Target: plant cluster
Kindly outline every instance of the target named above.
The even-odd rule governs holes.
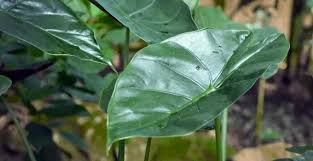
[[[99,100],[103,112],[107,112],[107,144],[108,150],[114,143],[119,142],[119,150],[118,157],[119,161],[124,160],[125,139],[136,137],[148,137],[148,142],[145,160],[149,160],[149,150],[151,143],[151,138],[156,137],[184,136],[208,126],[214,121],[217,140],[218,156],[220,161],[225,161],[227,155],[225,150],[227,126],[227,109],[253,86],[259,78],[268,78],[277,72],[277,65],[284,60],[289,49],[289,44],[284,35],[271,28],[255,28],[236,23],[227,18],[220,9],[204,7],[198,7],[197,1],[189,0],[121,0],[117,1],[113,0],[68,1],[64,0],[0,0],[0,29],[3,48],[1,48],[0,89],[1,95],[5,94],[12,84],[12,91],[18,94],[19,98],[34,116],[44,116],[48,118],[59,118],[71,116],[89,116],[88,111],[74,100],[93,101]],[[31,160],[40,160],[46,148],[55,147],[52,138],[52,131],[46,126],[34,123],[25,127],[29,132],[27,138],[21,127],[20,133],[28,150]],[[110,35],[100,29],[95,25],[95,21],[105,22],[109,29],[118,26],[120,30],[110,34],[116,42],[122,48],[120,60],[121,64],[114,63],[113,51],[109,48],[105,39],[110,39]],[[130,42],[142,40],[148,45],[132,55]],[[48,103],[47,108],[39,109],[35,108],[32,101],[46,99]],[[84,144],[77,140],[73,141],[74,135],[63,134],[81,149],[85,148]],[[13,116],[15,114],[5,101],[1,100],[3,104]],[[77,10],[70,9],[75,5],[85,6]],[[31,146],[38,150],[34,156]],[[91,19],[89,15],[97,15],[97,19]],[[43,135],[46,142],[38,141]],[[20,124],[16,117],[15,124]],[[96,5],[100,10],[93,9]],[[9,91],[6,97],[11,96]]]

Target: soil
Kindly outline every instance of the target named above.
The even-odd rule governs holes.
[[[279,75],[278,76],[267,81],[267,90],[264,105],[263,129],[271,129],[280,135],[279,139],[275,139],[271,141],[282,141],[294,145],[313,145],[313,77],[307,75],[297,76],[297,79],[291,81],[287,79],[283,79],[283,76]],[[257,84],[252,89],[235,104],[230,108],[228,124],[229,126],[229,143],[237,149],[255,146],[255,120],[257,100]]]

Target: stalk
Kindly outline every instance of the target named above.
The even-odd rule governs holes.
[[[215,127],[216,142],[217,160],[220,161],[226,161],[226,156],[227,135],[227,109],[221,113],[221,115],[214,119]]]
[[[125,69],[129,62],[129,45],[130,31],[127,27],[126,30],[125,37],[125,41],[122,54],[123,66],[124,70]]]
[[[125,42],[123,48],[122,56],[123,64],[123,68],[125,69],[129,62],[129,44],[130,32],[128,28],[126,28]],[[125,159],[125,140],[120,140],[119,142],[119,146],[118,161],[124,161]]]
[[[297,73],[299,66],[299,60],[300,56],[299,54],[301,50],[301,43],[302,43],[301,39],[302,29],[302,25],[304,13],[304,0],[297,0],[299,1],[294,1],[293,8],[292,22],[291,31],[290,53],[290,54],[288,58],[288,72],[290,77],[294,77]]]
[[[222,119],[221,122],[222,120],[221,135],[222,135],[221,137],[221,141],[222,145],[221,143],[222,157],[222,161],[226,161],[227,155],[227,125],[228,115],[228,111],[227,109],[223,111],[222,115]]]
[[[152,139],[150,136],[147,140],[147,142],[145,154],[144,161],[149,161],[149,157],[151,144]]]
[[[215,126],[215,130],[216,144],[217,160],[220,161],[222,161],[222,157],[221,144],[221,119],[219,115],[217,118],[215,118],[214,122]]]
[[[125,140],[120,140],[119,143],[119,150],[118,157],[118,161],[124,161],[125,159]]]
[[[266,80],[265,79],[261,79],[259,82],[258,93],[257,112],[256,117],[256,141],[257,145],[261,145],[261,136],[263,124],[263,120],[264,106],[264,101]]]
[[[7,106],[5,102],[0,98],[0,102],[2,102],[5,107],[8,111],[12,118],[15,125],[16,125],[18,132],[18,133],[22,139],[27,151],[30,161],[36,161],[36,159],[31,147],[31,146],[27,139],[26,134],[24,130],[21,126],[16,116],[11,108]]]

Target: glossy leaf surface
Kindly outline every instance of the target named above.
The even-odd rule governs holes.
[[[0,0],[0,30],[19,39],[23,40],[28,43],[44,51],[54,55],[62,55],[73,56],[92,61],[104,63],[111,65],[110,61],[102,55],[99,46],[94,38],[93,32],[75,16],[72,11],[59,0],[16,0],[12,1],[4,0]]]
[[[198,28],[209,28],[230,29],[242,29],[246,30],[249,28],[243,24],[240,24],[233,21],[228,17],[226,16],[224,12],[221,8],[211,7],[203,7],[199,6],[201,7],[196,7],[194,11],[194,18]],[[277,73],[278,71],[278,66],[276,65],[271,65],[267,69],[262,76],[263,79],[267,79],[271,77]],[[270,28],[265,29],[272,32],[276,32],[274,28]],[[262,34],[260,31],[258,35],[262,37],[267,36],[266,34]],[[251,29],[254,30],[256,29]]]
[[[10,79],[4,76],[0,75],[0,96],[5,93],[6,93],[7,89],[8,90],[12,83]]]
[[[197,29],[192,19],[190,10],[187,4],[186,4],[181,0],[120,0],[95,0],[105,9],[118,20],[124,25],[128,27],[132,31],[144,40],[149,43],[154,43],[159,42],[168,38],[184,32],[196,30]]]
[[[276,64],[282,61],[286,56],[289,46],[287,41],[282,34],[265,30],[261,30],[253,32],[242,30],[222,30],[209,29],[186,33],[171,38],[157,44],[151,45],[139,51],[118,79],[112,96],[109,104],[108,115],[108,147],[114,142],[121,139],[139,136],[144,137],[150,136],[159,137],[187,135],[199,129],[214,119],[217,115],[228,107],[249,89],[270,65]],[[266,36],[259,36],[260,32]]]

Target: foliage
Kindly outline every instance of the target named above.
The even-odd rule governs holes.
[[[21,104],[28,109],[33,119],[26,127],[29,142],[33,145],[38,160],[62,160],[62,148],[53,138],[57,133],[81,151],[88,151],[87,144],[76,134],[63,129],[69,126],[64,122],[58,124],[58,120],[65,120],[95,117],[92,113],[95,109],[88,109],[85,103],[99,103],[102,111],[108,113],[107,133],[104,129],[105,119],[101,117],[101,128],[97,127],[103,137],[108,133],[106,142],[109,147],[116,141],[133,137],[166,137],[186,135],[209,126],[212,120],[244,94],[259,78],[272,76],[280,63],[285,57],[290,46],[284,36],[271,28],[257,29],[250,29],[244,25],[233,22],[223,14],[222,9],[197,7],[198,0],[174,0],[170,1],[160,0],[122,0],[118,1],[108,0],[39,0],[20,0],[14,1],[0,0],[0,36],[1,40],[0,61],[0,95],[4,94],[13,81],[14,85],[11,89],[17,98],[9,94],[4,96],[16,104]],[[130,46],[138,43],[127,57],[134,56],[127,67],[120,66],[125,60],[121,59],[121,55],[127,53],[122,48],[128,35],[124,35],[125,29],[121,24],[130,29]],[[115,62],[117,71],[111,62]]]
[[[2,0],[0,7],[0,20],[1,18],[0,30],[15,37],[25,41],[46,52],[57,55],[65,55],[74,56],[91,61],[102,62],[111,65],[110,61],[104,57],[100,50],[100,48],[94,38],[92,31],[87,28],[65,5],[58,0],[46,0],[40,1],[36,0],[30,1],[29,0],[25,1],[21,0],[17,1],[8,1]]]
[[[313,159],[313,146],[294,146],[296,147],[291,147],[286,149],[287,151],[295,153],[300,154],[300,156],[297,156],[293,158],[278,159],[274,161],[312,161]]]
[[[280,62],[285,57],[289,47],[287,40],[280,34],[274,33],[270,30],[259,30],[254,33],[247,31],[225,30],[216,30],[204,30],[182,34],[167,40],[161,43],[149,46],[139,51],[117,81],[114,92],[110,101],[108,113],[109,117],[108,123],[109,136],[108,140],[110,145],[117,140],[134,136],[171,136],[184,135],[197,130],[214,119],[222,111],[229,106],[250,88],[255,82],[266,70],[269,65],[276,64]],[[149,70],[144,68],[148,65],[150,66]],[[268,36],[263,38],[261,34]],[[199,40],[203,43],[198,44]]]
[[[99,4],[119,21],[144,40],[149,43],[154,43],[159,42],[168,38],[184,32],[196,30],[196,26],[195,26],[191,17],[191,13],[187,5],[183,1],[179,0],[173,0],[169,1],[165,0],[147,0],[143,1],[133,0],[122,0],[118,1],[110,0],[94,0]],[[175,10],[172,8],[176,8]]]

